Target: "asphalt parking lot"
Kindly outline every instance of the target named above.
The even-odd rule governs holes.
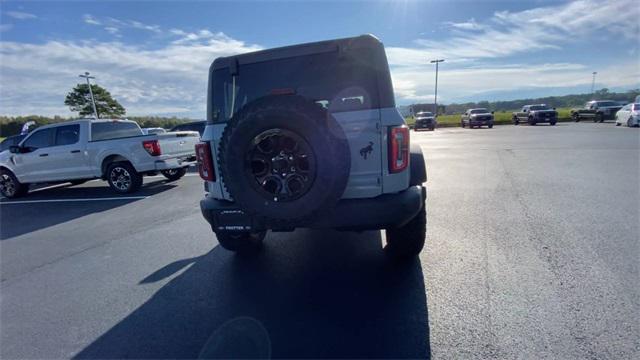
[[[77,187],[63,185],[40,189],[18,202],[0,200],[0,358],[187,358],[228,355],[233,352],[275,357],[330,357],[539,358],[637,358],[640,347],[640,270],[640,131],[608,124],[560,123],[555,126],[497,126],[492,129],[439,129],[434,132],[412,133],[412,141],[421,145],[426,155],[428,175],[428,244],[418,260],[401,267],[388,262],[381,251],[383,239],[381,232],[350,233],[302,230],[267,235],[265,251],[253,259],[237,257],[219,247],[197,206],[203,193],[201,180],[193,173],[173,184],[158,178],[147,178],[141,192],[129,197],[114,196],[105,183],[96,180]]]

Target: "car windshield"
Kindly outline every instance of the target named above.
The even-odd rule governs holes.
[[[616,102],[610,101],[600,101],[596,103],[599,107],[614,106],[619,106]]]
[[[549,106],[545,105],[533,105],[528,109],[533,110],[551,110],[551,108]]]
[[[480,108],[478,109],[473,109],[469,112],[472,114],[478,114],[489,113],[488,109]]]
[[[432,117],[433,115],[433,113],[429,112],[420,112],[415,116],[420,117]]]

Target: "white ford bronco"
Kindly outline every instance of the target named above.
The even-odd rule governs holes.
[[[291,231],[296,228],[328,228],[353,231],[386,229],[386,251],[393,259],[409,259],[420,253],[425,242],[426,226],[426,172],[421,147],[410,147],[408,126],[396,108],[390,74],[383,44],[371,34],[357,37],[291,46],[214,59],[209,75],[207,125],[196,151],[200,175],[205,181],[206,196],[200,203],[203,216],[210,224],[221,246],[229,250],[246,253],[259,249],[267,231]]]

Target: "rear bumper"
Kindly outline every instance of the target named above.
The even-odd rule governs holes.
[[[297,223],[288,223],[286,228],[282,224],[270,223],[262,219],[254,217],[237,208],[235,203],[207,197],[200,202],[201,212],[214,231],[247,231],[278,230],[285,231],[300,227],[311,228],[331,228],[345,230],[369,230],[389,228],[404,225],[420,211],[426,200],[426,188],[422,186],[412,186],[406,190],[395,194],[386,194],[370,199],[347,199],[339,201],[337,205],[329,211],[319,214],[310,220]]]
[[[492,120],[470,120],[469,123],[472,126],[491,125],[493,125],[494,121]]]
[[[553,123],[557,122],[557,118],[555,117],[536,117],[532,119],[537,123]]]
[[[154,167],[156,171],[167,170],[172,169],[176,169],[190,166],[196,163],[195,155],[191,156],[187,156],[183,157],[166,159],[162,160],[156,160],[154,163]]]

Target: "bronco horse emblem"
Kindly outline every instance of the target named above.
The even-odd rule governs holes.
[[[368,155],[372,153],[373,149],[373,142],[369,142],[368,146],[364,147],[361,149],[360,150],[360,155],[366,160]]]

